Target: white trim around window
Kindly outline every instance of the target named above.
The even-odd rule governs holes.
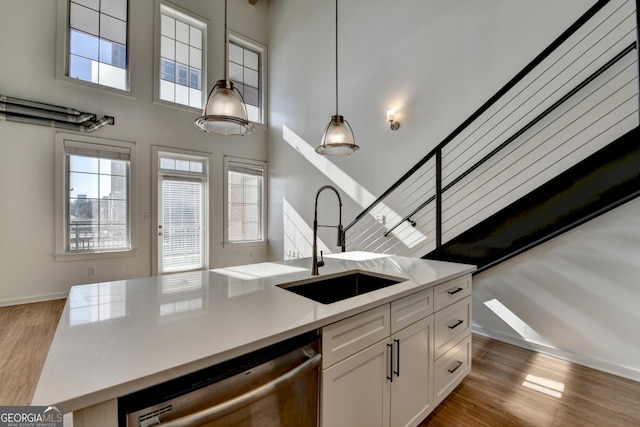
[[[118,257],[138,254],[137,244],[136,197],[135,174],[136,165],[135,156],[135,143],[57,132],[55,139],[55,250],[54,254],[56,261],[69,261]],[[106,245],[99,247],[91,247],[87,246],[87,250],[78,250],[78,241],[74,241],[75,247],[70,246],[69,205],[69,170],[68,159],[74,155],[94,157],[108,159],[126,159],[128,166],[126,182],[121,191],[126,194],[126,227],[118,232],[126,237],[126,242],[115,245],[113,249]],[[103,177],[99,176],[95,179],[109,179],[109,175]]]
[[[165,0],[155,0],[154,47],[154,102],[159,104],[201,113],[208,94],[207,69],[207,34],[208,20]],[[164,78],[171,69],[162,66],[173,66],[173,78]],[[163,25],[174,24],[174,28],[163,30]],[[181,75],[182,70],[186,72],[186,76]],[[193,80],[195,76],[200,80]]]
[[[130,7],[127,6],[126,29],[126,66],[125,70],[126,74],[126,87],[122,89],[102,84],[71,77],[68,74],[68,70],[70,58],[70,48],[69,44],[70,34],[70,0],[57,0],[57,8],[56,53],[56,79],[69,83],[99,90],[131,98],[135,97],[134,84],[132,76],[130,59],[135,49],[133,39],[130,35],[129,27],[130,23],[129,15]],[[94,62],[99,65],[99,60]]]
[[[225,156],[224,165],[224,245],[262,245],[267,243],[267,186],[268,180],[266,162]],[[230,172],[240,177],[242,182],[235,183],[237,187],[242,188],[242,193],[239,203],[241,212],[235,221],[242,228],[246,225],[251,226],[251,230],[236,230],[235,234],[230,228],[234,219],[230,217],[230,210],[232,202],[230,200],[230,188],[234,186],[230,179]],[[258,194],[244,194],[245,190],[256,191],[255,185],[246,182],[252,176],[259,179]],[[259,203],[258,210],[251,206]]]

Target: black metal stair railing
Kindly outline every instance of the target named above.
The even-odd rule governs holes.
[[[552,113],[629,54],[637,49],[637,44],[635,40],[627,45],[608,61],[582,80],[563,96],[539,113],[505,140],[460,173],[450,181],[443,185],[443,150],[481,116],[491,109],[496,102],[511,90],[593,17],[608,4],[610,0],[601,0],[596,3],[521,71],[441,142],[370,205],[344,227],[344,233],[350,230],[363,219],[377,206],[384,202],[386,198],[399,188],[425,167],[428,162],[435,162],[435,187],[434,192],[385,230],[382,236],[387,237],[400,226],[407,223],[416,228],[417,223],[416,216],[428,206],[435,202],[435,244],[436,250],[442,246],[443,236],[443,194],[491,160],[498,154]]]
[[[400,221],[393,226],[384,233],[385,238],[389,234],[405,221],[410,222],[414,227],[416,223],[410,219],[436,199],[436,206],[441,206],[441,202],[438,202],[438,194],[442,194],[451,188],[493,157],[526,132],[586,86],[610,68],[621,59],[629,53],[636,49],[636,42],[629,45],[608,62],[597,70],[587,78],[565,95],[541,113],[497,147],[459,175],[445,186],[442,187],[441,178],[436,177],[436,195],[432,196],[422,203]],[[436,147],[436,159],[441,158],[442,147]],[[437,167],[436,171],[441,172],[440,160],[436,160]],[[440,247],[440,241],[436,244]],[[438,236],[442,233],[437,233]]]

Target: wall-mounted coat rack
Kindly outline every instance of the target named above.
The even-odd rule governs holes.
[[[0,95],[0,121],[8,121],[46,126],[56,128],[91,133],[100,128],[106,125],[114,125],[115,121],[114,117],[110,116],[105,116],[100,119],[97,118],[96,114],[83,112],[71,108],[15,98]]]

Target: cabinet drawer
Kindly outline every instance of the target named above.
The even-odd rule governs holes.
[[[471,340],[471,335],[466,335],[468,336],[451,349],[441,358],[435,362],[434,369],[434,373],[435,377],[434,386],[435,393],[434,398],[434,406],[436,406],[454,389],[471,370],[471,359],[472,355]]]
[[[434,310],[437,311],[442,309],[458,301],[467,296],[471,295],[471,275],[469,274],[441,284],[434,287]]]
[[[391,302],[391,333],[394,333],[432,314],[433,312],[433,289],[430,288]]]
[[[469,296],[442,310],[435,313],[435,359],[439,358],[457,343],[461,338],[470,333],[471,329],[471,296]]]
[[[322,367],[326,368],[347,357],[383,339],[387,338],[390,334],[390,313],[389,304],[383,305],[332,324],[322,328]]]

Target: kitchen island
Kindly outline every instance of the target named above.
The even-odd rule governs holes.
[[[68,412],[90,407],[233,358],[311,330],[317,329],[472,272],[475,266],[360,252],[348,252],[325,256],[325,265],[320,270],[321,277],[355,271],[368,272],[401,278],[398,284],[330,304],[322,304],[282,289],[278,285],[310,279],[310,258],[266,263],[154,277],[72,286],[40,378],[33,401],[34,405],[60,405]]]

